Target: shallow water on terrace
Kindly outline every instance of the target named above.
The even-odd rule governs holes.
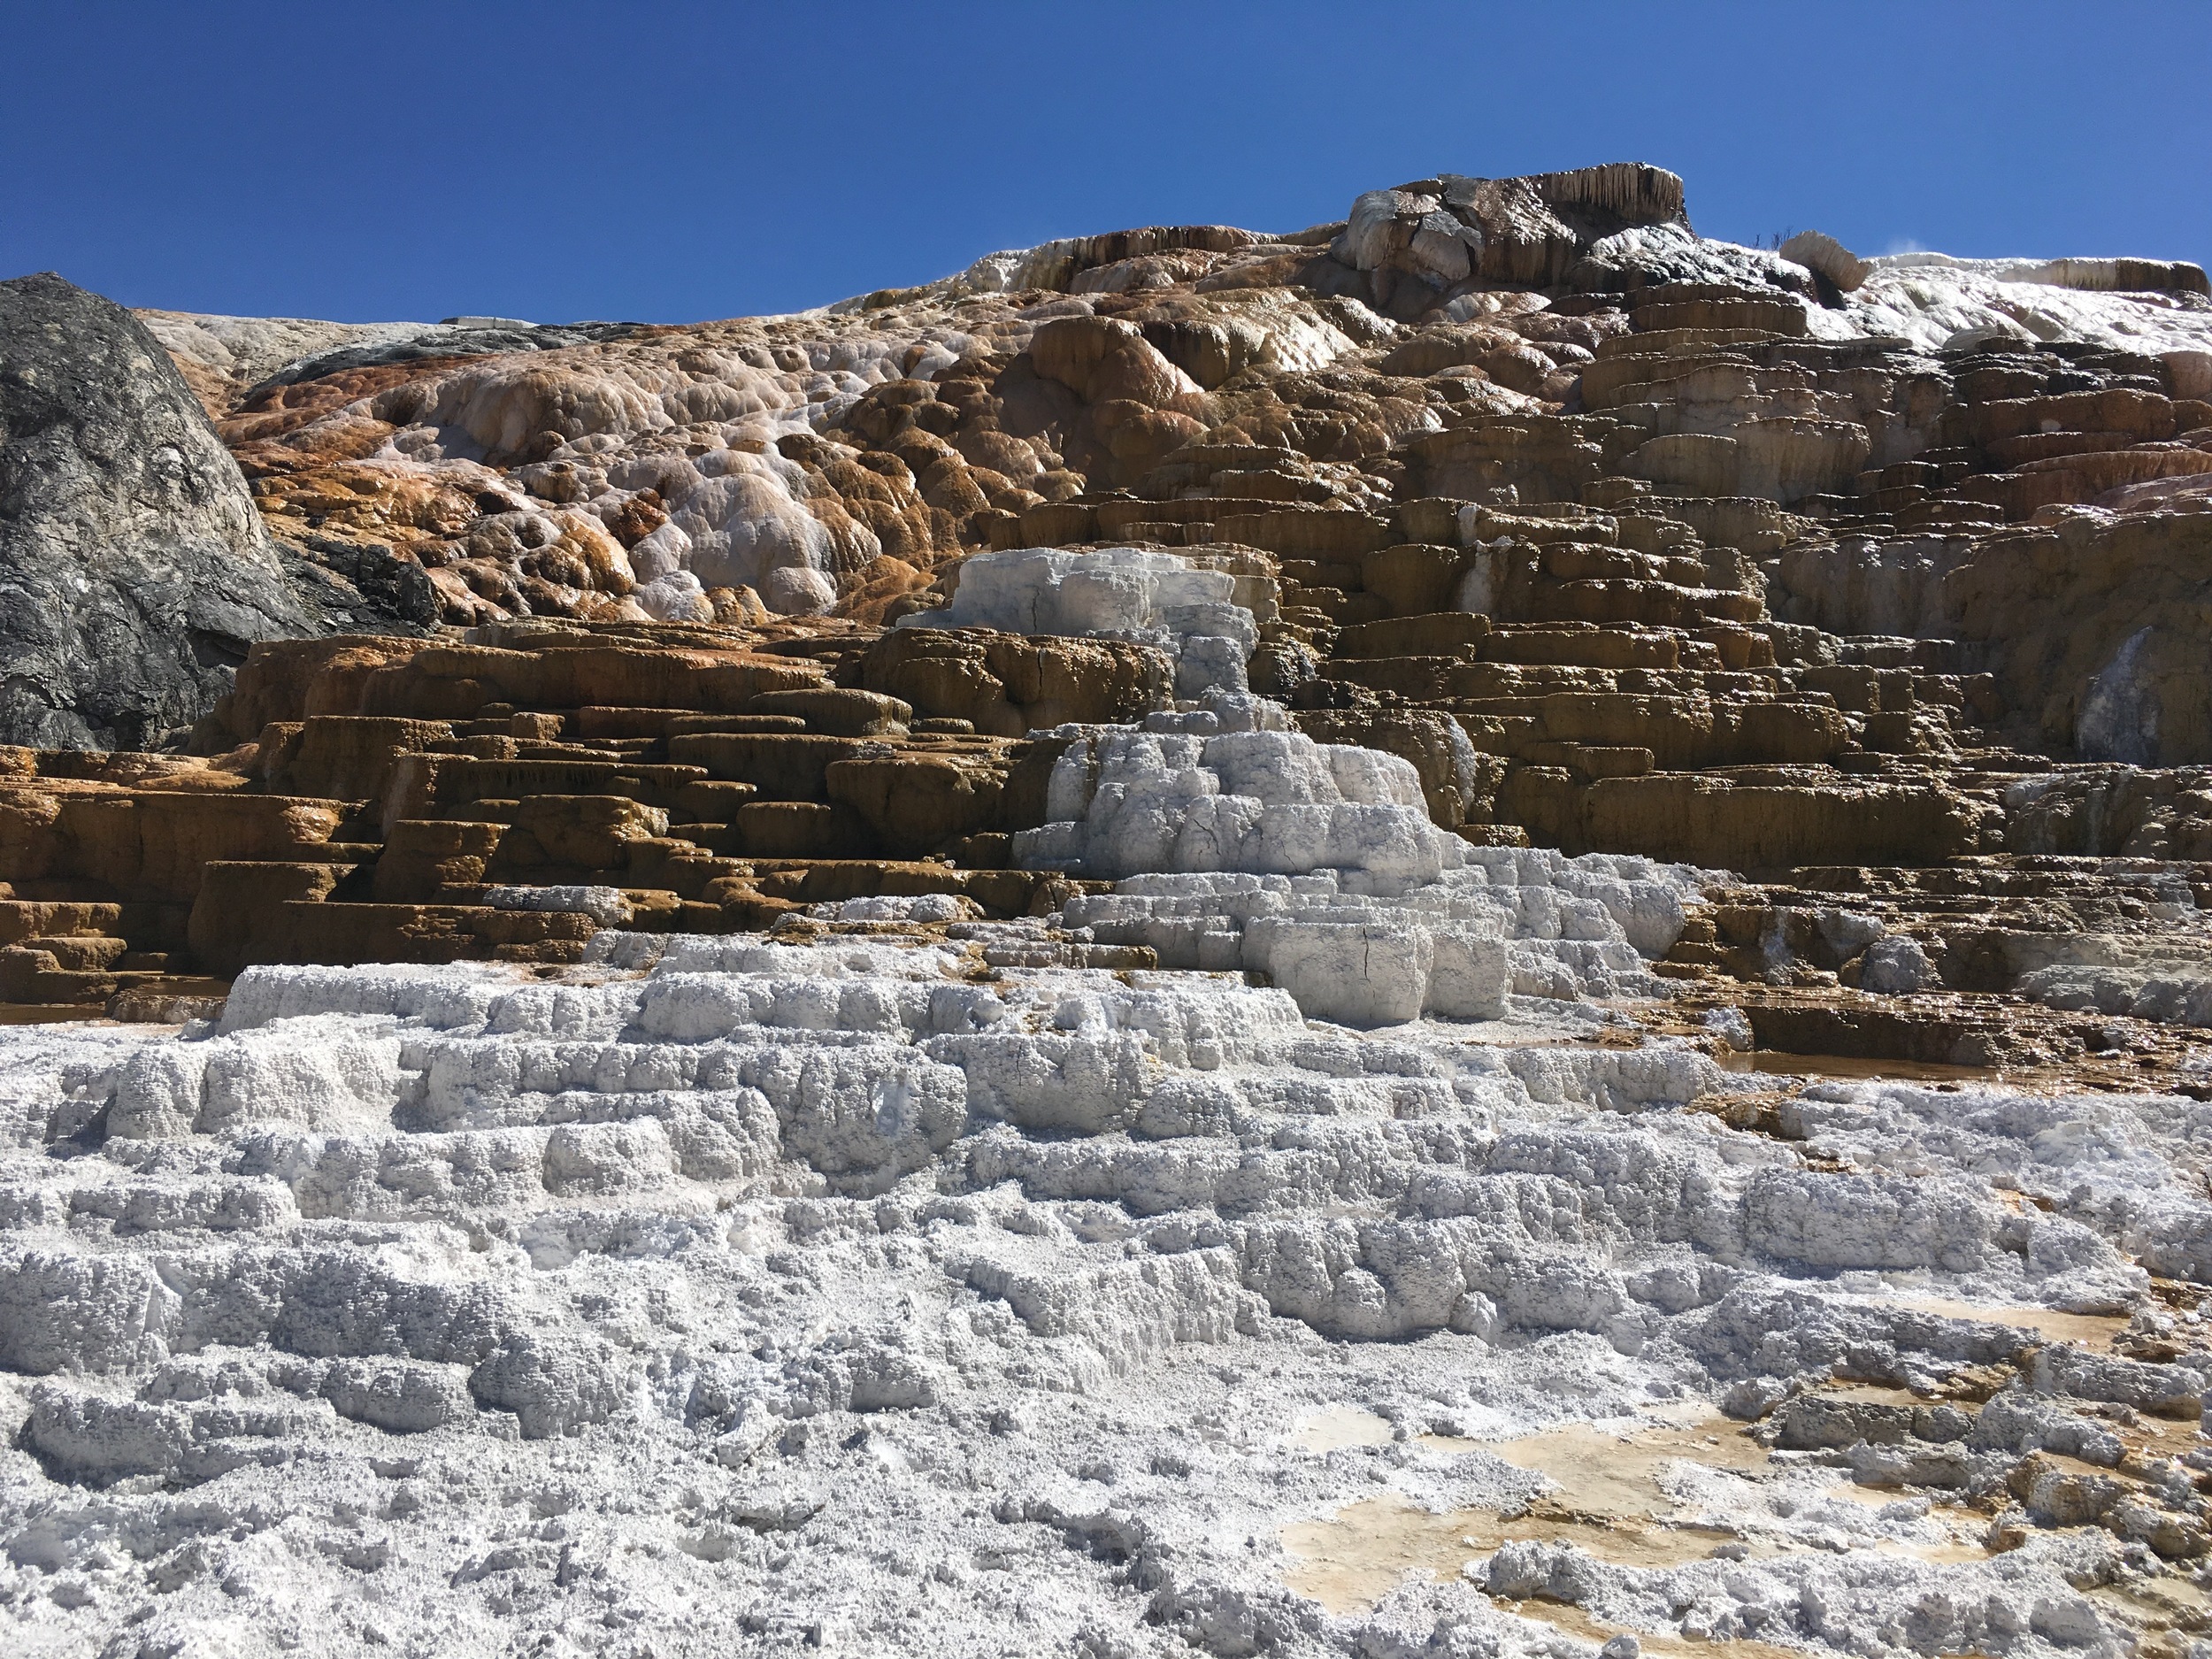
[[[1573,1544],[1602,1559],[1624,1564],[1649,1567],[1678,1565],[1705,1557],[1731,1534],[1720,1530],[1619,1528],[1544,1508],[1509,1520],[1483,1509],[1434,1513],[1394,1494],[1356,1502],[1326,1519],[1290,1524],[1282,1529],[1282,1542],[1294,1561],[1283,1576],[1286,1586],[1338,1614],[1374,1605],[1409,1573],[1420,1571],[1440,1582],[1511,1540]]]
[[[1448,1455],[1479,1451],[1550,1479],[1560,1489],[1522,1515],[1508,1518],[1486,1509],[1433,1513],[1393,1494],[1363,1501],[1324,1518],[1292,1523],[1280,1534],[1293,1563],[1283,1576],[1288,1586],[1337,1612],[1372,1605],[1412,1571],[1441,1579],[1511,1540],[1571,1543],[1603,1560],[1634,1566],[1672,1566],[1700,1559],[1735,1536],[1734,1529],[1675,1514],[1682,1507],[1660,1485],[1662,1472],[1681,1461],[1753,1476],[1770,1467],[1767,1454],[1736,1424],[1699,1402],[1668,1411],[1630,1432],[1584,1423],[1495,1442],[1429,1433],[1415,1439],[1424,1449]],[[1386,1420],[1348,1407],[1302,1419],[1298,1435],[1322,1429],[1333,1437],[1328,1449],[1387,1440],[1354,1438]],[[1754,1546],[1752,1554],[1772,1553],[1770,1547]]]
[[[107,1018],[103,1009],[96,1005],[84,1004],[50,1005],[0,1003],[0,1026],[58,1024],[111,1025],[119,1023]]]
[[[2072,1342],[2093,1348],[2107,1347],[2128,1326],[2128,1316],[2078,1313],[2031,1306],[1986,1305],[1937,1297],[1899,1297],[1893,1305],[1955,1318],[1978,1320],[2032,1331],[2051,1340]]]
[[[1326,1517],[1287,1524],[1279,1534],[1290,1561],[1282,1577],[1287,1586],[1339,1614],[1373,1606],[1413,1572],[1440,1582],[1512,1540],[1563,1543],[1616,1565],[1671,1567],[1709,1557],[1720,1544],[1734,1543],[1755,1560],[1833,1544],[1742,1536],[1737,1525],[1678,1499],[1663,1483],[1670,1471],[1692,1464],[1753,1482],[1782,1471],[1743,1425],[1694,1401],[1655,1409],[1635,1425],[1578,1424],[1508,1440],[1483,1440],[1432,1433],[1414,1437],[1421,1448],[1447,1455],[1479,1451],[1548,1478],[1557,1488],[1523,1515],[1509,1517],[1481,1508],[1434,1513],[1394,1493],[1356,1502]],[[1939,1500],[1927,1507],[1939,1534],[1921,1540],[1855,1536],[1851,1547],[1937,1563],[1986,1560],[1985,1516]],[[1381,1443],[1390,1436],[1387,1420],[1356,1408],[1340,1406],[1302,1418],[1294,1440],[1316,1451]],[[1935,1311],[2002,1320],[2076,1340],[2119,1328],[2124,1321],[2032,1309],[1981,1308],[1932,1301],[1909,1304]],[[1618,1632],[1577,1609],[1540,1601],[1504,1605],[1598,1642]],[[1824,1494],[1878,1509],[1899,1501],[1898,1491],[1842,1481]],[[1838,1397],[1892,1401],[1907,1397],[1901,1390],[1858,1384],[1834,1390]],[[1636,1631],[1647,1647],[1671,1653],[1686,1646],[1673,1638]],[[1720,1645],[1747,1654],[1787,1652],[1770,1644],[1742,1640]]]
[[[1749,1051],[1724,1050],[1714,1056],[1717,1064],[1726,1071],[1778,1076],[1814,1076],[1843,1079],[1996,1083],[2007,1080],[2003,1068],[1818,1054],[1803,1054],[1771,1049],[1756,1049]]]
[[[1393,1491],[1281,1528],[1286,1586],[1340,1615],[1374,1606],[1412,1575],[1440,1583],[1515,1540],[1569,1545],[1616,1566],[1672,1567],[1709,1557],[1724,1543],[1752,1560],[1839,1547],[1943,1565],[1989,1560],[1987,1516],[1936,1495],[1918,1506],[1918,1522],[1881,1537],[1848,1528],[1839,1540],[1796,1488],[1797,1509],[1776,1502],[1771,1516],[1797,1516],[1815,1529],[1811,1536],[1778,1536],[1770,1521],[1746,1537],[1742,1523],[1770,1514],[1755,1482],[1809,1466],[1775,1460],[1748,1433],[1701,1401],[1653,1408],[1632,1424],[1575,1424],[1511,1439],[1481,1440],[1440,1434],[1416,1435],[1413,1446],[1444,1456],[1479,1452],[1546,1477],[1556,1488],[1523,1514],[1509,1517],[1484,1508],[1434,1513]],[[2124,1317],[1928,1297],[1897,1297],[1889,1305],[2008,1325],[2105,1352],[2128,1323]],[[2162,1579],[2098,1595],[2112,1616],[2142,1629],[2197,1624],[2212,1615],[2212,1599],[2185,1579]],[[1382,1444],[1393,1437],[1389,1421],[1356,1407],[1340,1406],[1309,1414],[1293,1432],[1295,1443],[1320,1451]],[[2199,1442],[2196,1422],[2114,1418],[2135,1466],[2182,1453]],[[1579,1609],[1540,1599],[1498,1605],[1595,1643],[1622,1632]],[[1779,1655],[1791,1650],[1750,1640],[1694,1644],[1670,1633],[1632,1630],[1649,1652],[1671,1654],[1727,1647],[1744,1655]],[[1882,1509],[1907,1495],[1842,1479],[1823,1487],[1819,1497]],[[1906,1390],[1879,1384],[1847,1384],[1832,1390],[1835,1397],[1895,1403],[1914,1398]],[[1724,1495],[1740,1481],[1743,1503]],[[2079,1464],[2078,1473],[2110,1474]]]
[[[1700,1402],[1682,1410],[1654,1412],[1657,1423],[1625,1433],[1592,1424],[1577,1424],[1505,1441],[1487,1443],[1444,1436],[1422,1436],[1421,1445],[1453,1453],[1483,1450],[1511,1464],[1546,1476],[1562,1489],[1556,1502],[1573,1511],[1613,1517],[1658,1518],[1677,1509],[1676,1501],[1661,1487],[1659,1477],[1668,1465],[1683,1460],[1717,1469],[1762,1473],[1771,1466],[1766,1450],[1745,1434],[1743,1426]]]
[[[2170,1577],[2092,1587],[2085,1594],[2124,1620],[2156,1631],[2165,1624],[2197,1632],[2212,1620],[2212,1596],[2184,1577]]]

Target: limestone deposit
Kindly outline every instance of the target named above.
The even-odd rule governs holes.
[[[788,316],[674,326],[483,319],[368,325],[126,313],[47,277],[0,290],[99,326],[0,333],[4,557],[49,586],[16,613],[0,782],[0,1604],[24,1653],[1171,1655],[2194,1655],[2211,1632],[2212,1271],[2212,296],[2198,267],[2154,258],[1864,257],[1814,231],[1768,251],[1700,238],[1678,177],[1624,164],[1516,180],[1444,175],[1363,194],[1310,230],[1153,226],[986,256],[956,276]],[[128,673],[88,674],[94,621],[128,614]]]

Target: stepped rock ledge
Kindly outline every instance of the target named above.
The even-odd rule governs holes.
[[[1864,257],[1816,231],[1762,250],[1700,237],[1678,176],[1623,163],[1517,179],[1443,174],[1363,194],[1308,230],[1149,226],[989,255],[945,280],[788,315],[677,326],[483,319],[365,325],[128,311],[50,273],[0,283],[0,1619],[23,1654],[1333,1655],[2203,1655],[2212,1637],[2212,292],[2197,265],[2148,257]]]

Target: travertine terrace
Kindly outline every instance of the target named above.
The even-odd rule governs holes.
[[[2212,300],[2200,268],[2145,258],[1863,258],[1815,232],[1763,250],[1699,238],[1674,174],[1622,164],[1532,178],[1413,180],[1295,234],[1155,226],[989,256],[953,278],[795,315],[687,326],[325,323],[127,312],[48,276],[0,286],[21,373],[0,386],[0,566],[21,585],[0,718],[0,1604],[26,1653],[1298,1655],[2188,1654],[2212,1622],[2203,1296],[2212,1242]]]

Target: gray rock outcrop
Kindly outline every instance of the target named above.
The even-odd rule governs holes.
[[[188,729],[224,690],[251,642],[320,632],[287,581],[242,474],[168,355],[130,312],[50,273],[0,282],[0,742],[46,747],[152,749]]]

